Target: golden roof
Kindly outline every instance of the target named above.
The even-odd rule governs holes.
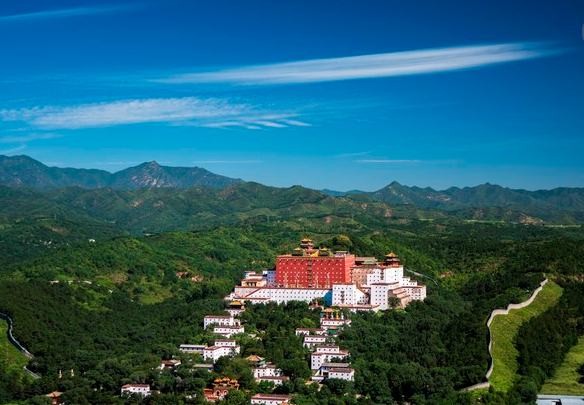
[[[260,361],[264,360],[264,358],[257,355],[251,355],[247,357],[246,360],[251,361]]]
[[[235,305],[233,306],[238,305],[239,305],[239,306],[243,304],[239,301],[234,301],[229,305]]]
[[[394,253],[392,252],[388,254],[384,257],[389,257],[394,258],[398,256]]]

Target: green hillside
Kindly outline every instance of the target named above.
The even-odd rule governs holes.
[[[0,365],[4,368],[5,372],[11,372],[15,371],[22,372],[22,368],[28,364],[28,359],[10,343],[7,336],[8,328],[8,323],[0,318]]]
[[[491,352],[494,366],[493,371],[489,379],[492,387],[496,390],[505,392],[508,391],[519,378],[517,373],[518,367],[517,358],[519,354],[518,350],[514,346],[515,337],[521,325],[530,319],[537,316],[556,304],[562,294],[562,288],[555,283],[551,281],[546,284],[538,295],[530,305],[524,308],[511,310],[508,315],[499,315],[495,317],[491,324],[492,348]]]
[[[541,390],[541,394],[571,395],[580,396],[584,396],[584,382],[582,382],[582,375],[579,371],[584,364],[584,336],[580,336],[577,344],[573,346],[567,354],[561,366],[557,369],[552,378],[546,381]]]

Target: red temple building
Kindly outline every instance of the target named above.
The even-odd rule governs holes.
[[[315,249],[313,242],[309,239],[305,238],[300,242],[300,247],[296,248],[292,254],[281,255],[276,258],[276,284],[280,286],[289,287],[331,287],[333,283],[346,283],[351,282],[351,269],[355,264],[355,256],[339,250],[333,254],[328,248]]]

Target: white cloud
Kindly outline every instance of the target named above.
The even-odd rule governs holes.
[[[371,153],[371,151],[366,151],[364,152],[345,153],[344,153],[336,155],[338,157],[350,157],[363,156],[367,155]]]
[[[454,71],[546,56],[559,52],[545,47],[544,43],[507,43],[509,44],[477,45],[440,48],[336,58],[311,60],[239,67],[210,72],[183,74],[155,80],[166,83],[227,83],[249,85],[265,85],[306,83],[425,74]]]
[[[261,160],[204,160],[202,161],[194,161],[191,163],[196,164],[258,164],[262,162]]]
[[[83,7],[81,8],[53,10],[48,10],[37,12],[4,16],[0,16],[0,23],[3,22],[22,21],[31,20],[50,19],[57,18],[72,17],[82,15],[105,13],[119,10],[127,7]]]
[[[400,163],[420,163],[421,161],[422,160],[408,159],[365,159],[361,160],[356,160],[356,163],[385,163],[389,164]]]
[[[31,133],[26,135],[20,136],[12,136],[0,137],[0,143],[24,143],[36,140],[48,139],[52,139],[62,137],[62,134],[52,133]]]
[[[286,119],[282,119],[281,121],[286,124],[292,125],[295,126],[301,126],[308,127],[312,126],[311,124],[296,120]]]
[[[262,111],[249,105],[232,103],[225,99],[204,99],[192,97],[183,98],[149,99],[136,99],[62,107],[50,106],[5,110],[0,110],[0,120],[25,122],[32,127],[44,130],[94,128],[143,123],[166,123],[177,126],[201,126],[221,128],[231,126],[239,126],[250,129],[258,129],[264,127],[281,128],[289,126],[303,126],[310,125],[291,119],[299,114],[292,112],[284,112]]]
[[[6,155],[13,154],[20,151],[24,150],[28,146],[24,145],[20,145],[20,146],[13,148],[4,150],[0,150],[0,155]]]

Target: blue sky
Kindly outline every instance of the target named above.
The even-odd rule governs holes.
[[[153,159],[167,166],[198,166],[223,175],[285,188],[297,184],[313,188],[377,190],[391,182],[441,189],[468,186],[489,182],[515,188],[584,187],[584,4],[580,1],[531,2],[369,1],[129,1],[22,1],[4,3],[0,9],[0,154],[30,156],[50,166],[96,168],[112,172]]]

